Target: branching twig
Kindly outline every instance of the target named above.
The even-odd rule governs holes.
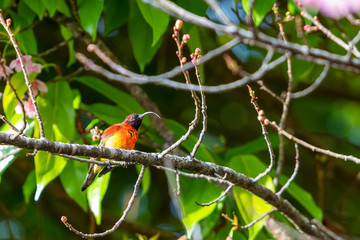
[[[248,224],[244,225],[245,226],[240,226],[239,229],[244,230],[242,229],[247,229],[253,226],[257,223],[264,219],[264,218],[268,216],[277,210],[273,209],[264,214],[260,217],[259,218],[254,220]]]
[[[42,57],[50,54],[56,51],[62,47],[67,45],[70,41],[74,40],[74,37],[72,37],[68,39],[63,41],[51,48],[47,50],[37,54],[33,55],[35,57]]]
[[[231,190],[234,185],[232,184],[231,183],[228,187],[219,197],[212,201],[208,203],[201,203],[195,202],[197,205],[202,206],[209,206],[219,201]]]
[[[29,95],[34,107],[39,126],[40,134],[40,138],[45,138],[43,123],[39,109],[38,105],[35,98],[29,78],[29,76],[25,67],[21,52],[16,41],[13,33],[11,32],[10,27],[11,23],[11,19],[4,20],[0,10],[0,23],[5,29],[16,52],[18,59],[19,59],[21,68],[24,75],[26,86],[27,84]]]
[[[295,98],[294,99],[303,97],[313,92],[322,82],[326,76],[330,68],[330,64],[326,64],[324,67],[323,71],[321,73],[318,77],[314,82],[314,83],[307,88],[303,90],[293,93],[291,93],[291,98]]]
[[[258,114],[258,117],[257,117],[261,125],[262,131],[262,133],[267,144],[268,149],[270,157],[270,162],[269,166],[265,169],[265,171],[259,174],[257,175],[259,176],[255,177],[254,181],[258,181],[263,177],[270,173],[273,167],[274,163],[275,155],[270,141],[268,135],[265,124],[265,115],[264,111],[259,109],[257,102],[257,97],[255,97],[255,93],[248,85],[248,89],[251,97],[251,102],[253,105],[255,109]]]
[[[277,193],[278,196],[281,196],[282,194],[288,187],[295,178],[298,172],[299,166],[299,152],[298,145],[299,144],[295,143],[295,153],[296,151],[295,160],[295,167],[293,172],[291,176],[288,180]]]
[[[327,37],[343,48],[347,51],[351,50],[352,53],[353,54],[358,58],[360,58],[360,53],[357,49],[353,48],[352,51],[350,47],[350,46],[343,41],[332,33],[332,32],[321,24],[317,17],[318,16],[313,17],[303,8],[301,6],[301,15],[308,19],[309,20],[316,26],[317,26],[320,31],[324,33]]]
[[[1,115],[1,119],[10,126],[13,130],[17,132],[17,134],[13,137],[15,138],[20,135],[22,135],[27,125],[26,118],[26,114],[24,104],[17,93],[17,92],[14,86],[12,85],[10,77],[7,72],[6,70],[5,63],[3,59],[2,58],[0,63],[1,67],[6,79],[6,83],[9,85],[13,92],[15,97],[18,101],[20,105],[22,111],[23,117],[22,115],[23,122],[23,126],[19,130],[12,124],[8,121],[6,117]]]
[[[64,215],[61,219],[65,226],[69,228],[69,230],[74,232],[84,238],[88,238],[103,237],[113,232],[117,229],[119,228],[120,224],[124,221],[126,216],[131,209],[135,201],[141,181],[143,177],[146,167],[143,165],[141,169],[137,180],[135,185],[134,186],[134,190],[132,195],[125,210],[124,209],[123,214],[120,219],[116,222],[112,228],[101,233],[86,234],[86,233],[81,232],[76,229],[70,224],[65,216]]]

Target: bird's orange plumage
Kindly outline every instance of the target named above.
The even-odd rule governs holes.
[[[134,149],[138,136],[138,129],[141,124],[143,115],[131,114],[121,123],[115,124],[109,127],[103,132],[101,140],[99,146],[105,147],[122,148],[120,149],[130,150]],[[106,167],[102,165],[90,164],[90,166],[88,174],[81,189],[83,191],[92,183],[99,172],[100,172],[99,177],[112,170],[117,166],[112,166]],[[102,158],[98,161],[107,161],[107,159]]]

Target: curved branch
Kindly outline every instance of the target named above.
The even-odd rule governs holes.
[[[149,153],[112,148],[107,148],[95,146],[62,143],[52,141],[45,139],[37,139],[20,136],[14,140],[11,139],[12,134],[0,133],[0,143],[14,146],[26,149],[37,149],[41,151],[46,151],[50,153],[64,154],[73,155],[112,159],[143,164],[147,166],[167,166],[169,162],[176,169],[182,169],[210,176],[222,176],[226,175],[226,180],[234,184],[247,190],[257,196],[263,199],[270,204],[287,217],[300,229],[306,233],[317,237],[323,239],[323,234],[317,229],[313,228],[308,218],[303,215],[293,206],[286,200],[278,196],[270,190],[254,181],[254,180],[242,174],[237,172],[230,168],[199,160],[195,158],[181,157],[168,154],[161,159],[158,158],[159,153]]]

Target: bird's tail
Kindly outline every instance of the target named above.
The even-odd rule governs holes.
[[[81,192],[82,192],[87,189],[87,187],[91,185],[91,184],[94,180],[97,174],[97,173],[98,172],[94,171],[94,167],[92,163],[91,165],[88,172],[87,176],[81,188]]]

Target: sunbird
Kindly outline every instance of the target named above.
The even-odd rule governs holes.
[[[156,113],[152,112],[146,112],[142,114],[132,114],[126,117],[122,123],[115,124],[110,126],[103,132],[101,140],[99,146],[104,147],[108,147],[119,148],[127,150],[133,150],[138,138],[138,130],[142,122],[144,116],[148,114],[153,114],[160,118]],[[118,165],[104,166],[105,165],[90,164],[89,170],[86,178],[81,188],[81,191],[84,191],[94,180],[98,173],[100,178],[105,174],[113,170]],[[96,160],[103,161],[107,161],[107,159],[102,158]]]

